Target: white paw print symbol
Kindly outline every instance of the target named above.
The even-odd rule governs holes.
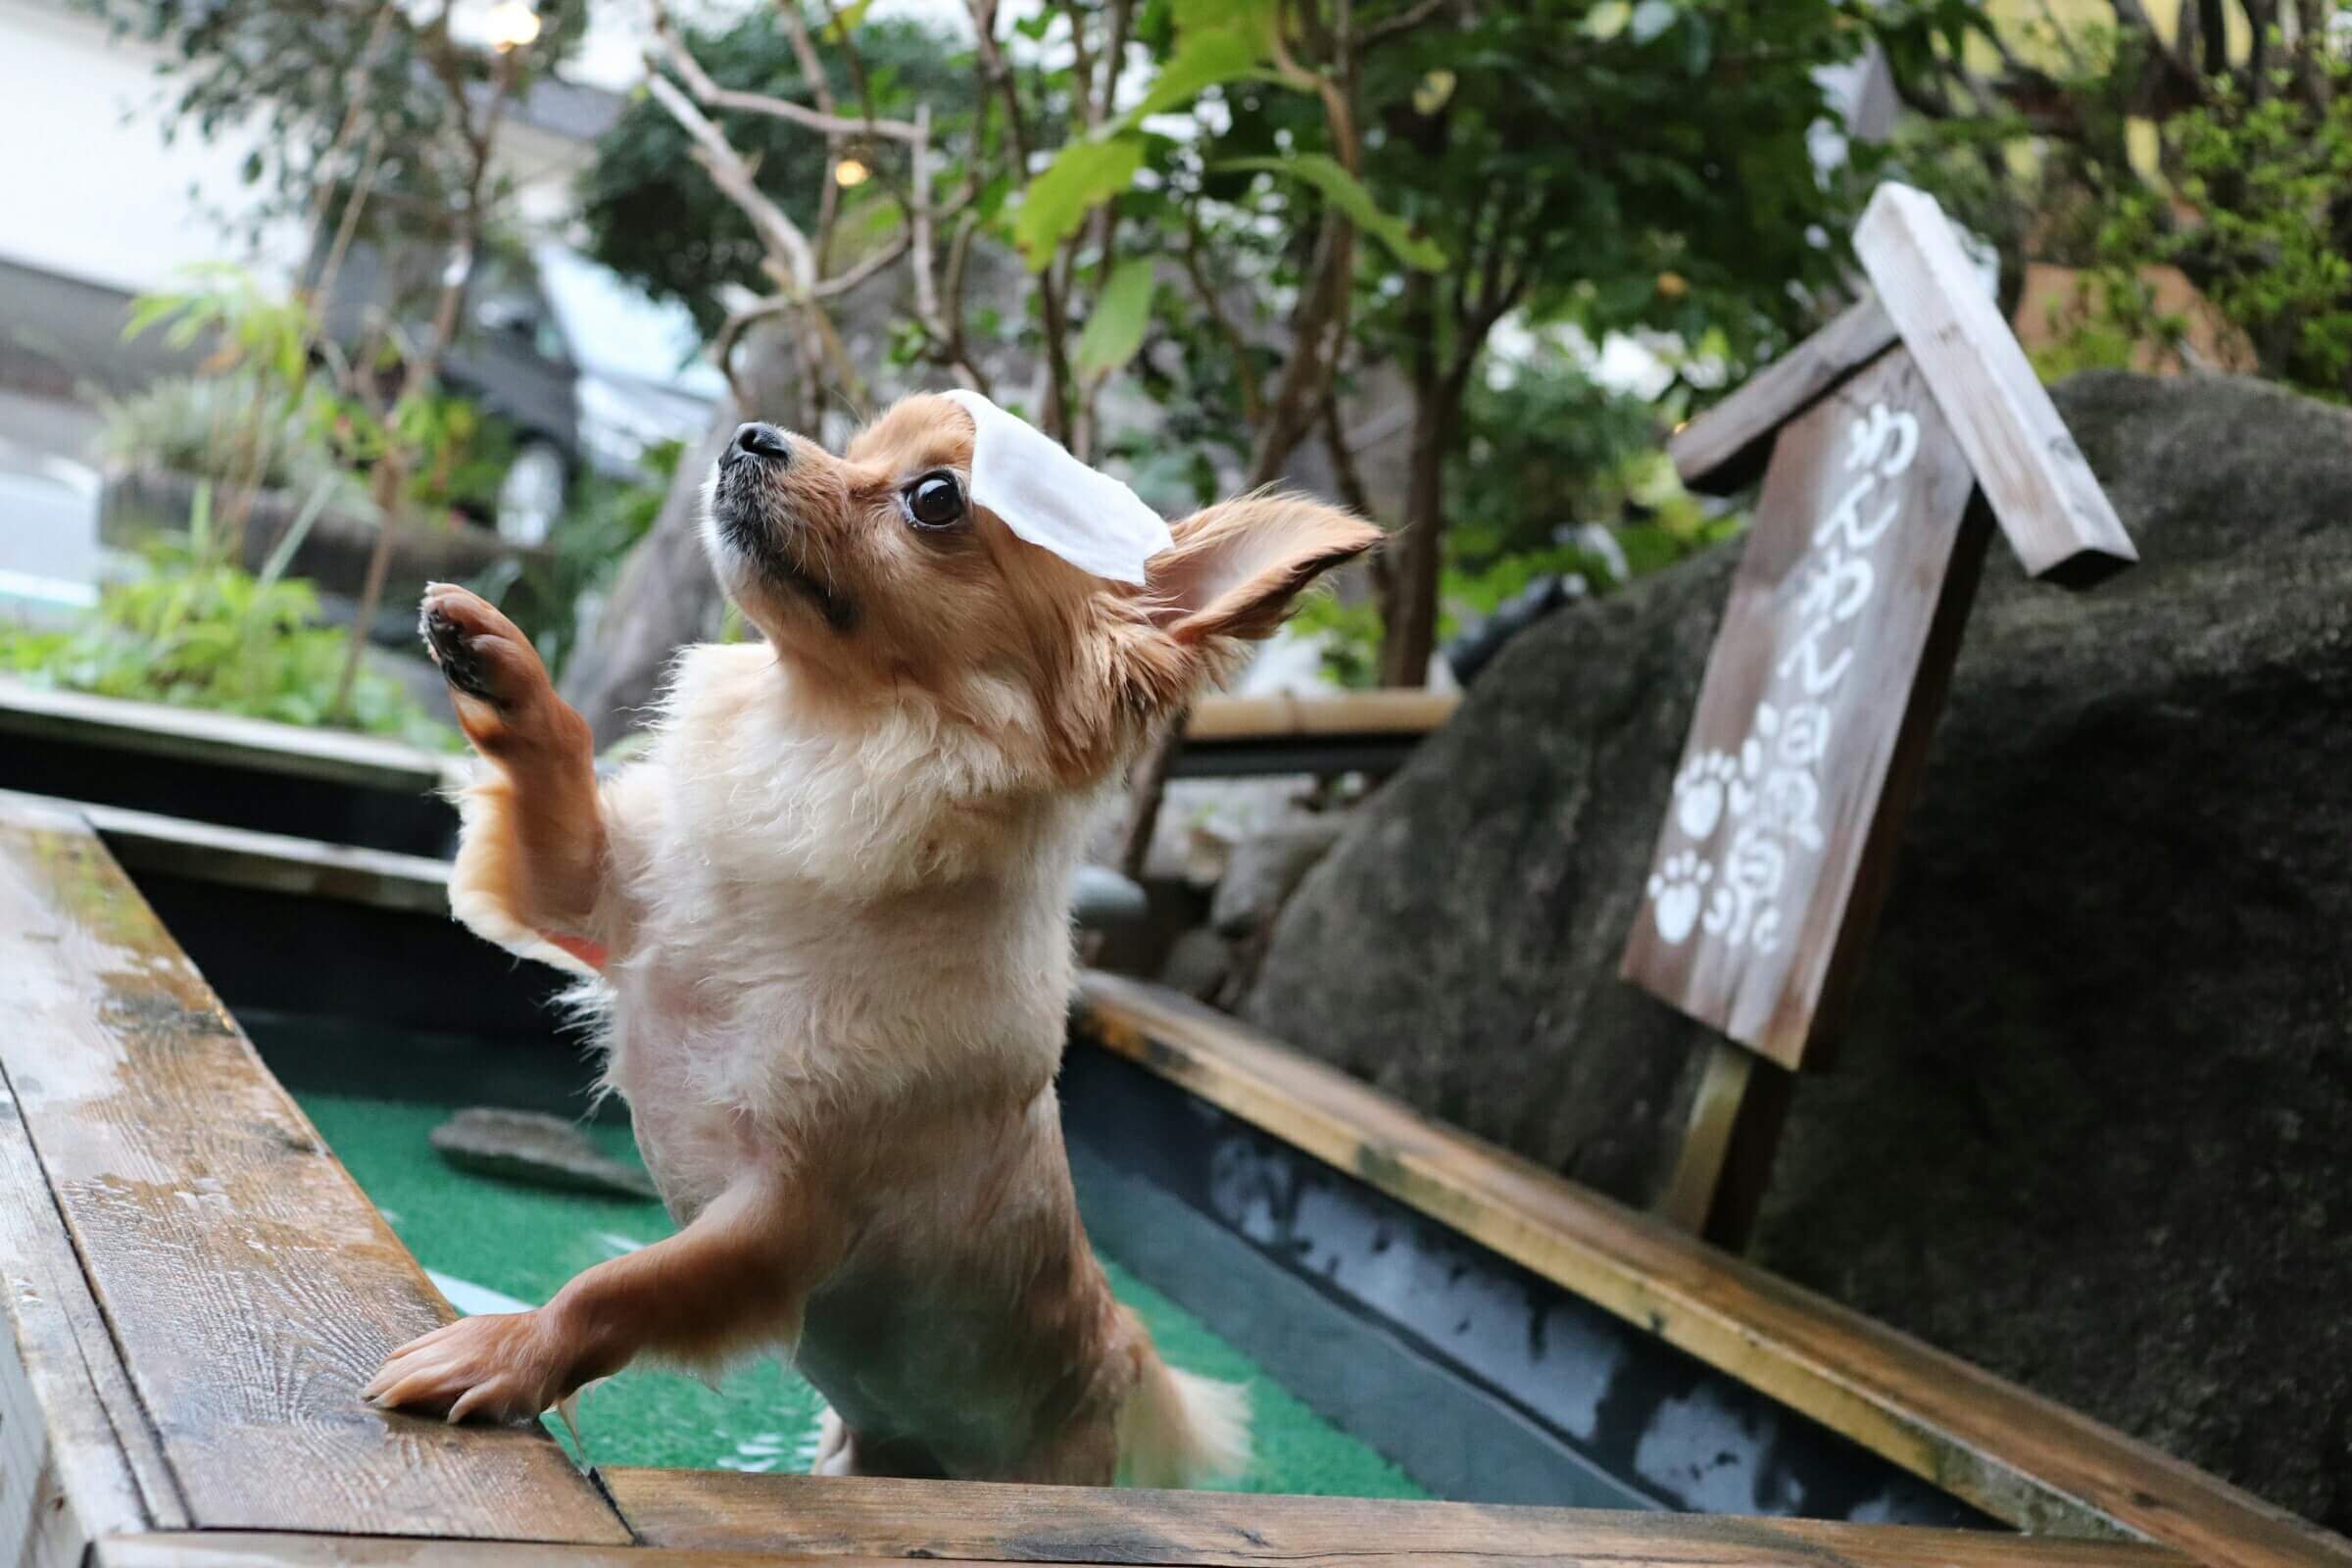
[[[1726,753],[1711,750],[1698,754],[1685,766],[1674,782],[1675,819],[1682,832],[1694,841],[1705,841],[1721,821],[1728,790],[1740,774],[1739,764]]]
[[[1669,946],[1679,946],[1689,937],[1699,917],[1702,900],[1701,889],[1712,874],[1712,866],[1688,850],[1670,857],[1648,880],[1646,890],[1653,906],[1653,915],[1659,935]]]

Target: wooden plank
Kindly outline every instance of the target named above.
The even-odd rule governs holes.
[[[1673,1005],[1793,1071],[1836,1032],[1879,901],[1977,578],[1984,539],[1964,527],[1974,484],[1967,463],[1907,351],[1894,349],[1783,430],[1707,667],[1621,973]]]
[[[1652,1211],[1677,1226],[1734,1252],[1743,1251],[1760,1207],[1771,1161],[1793,1094],[1794,1075],[1737,1045],[1720,1040],[1712,1043],[1688,1120],[1675,1170]]]
[[[2051,1568],[2183,1568],[2179,1554],[2140,1544],[1776,1519],[1381,1499],[623,1469],[606,1472],[607,1485],[631,1525],[650,1545],[859,1554],[872,1557],[1040,1562],[1311,1568],[1386,1560],[1425,1568],[1506,1568],[1544,1564],[1710,1564],[1743,1568],[1820,1568],[1824,1563],[1891,1568],[1966,1568],[1973,1564]]]
[[[1687,487],[1723,495],[1743,489],[1763,471],[1780,427],[1803,413],[1897,340],[1894,324],[1875,299],[1863,299],[1748,379],[1740,387],[1693,418],[1671,438],[1666,451]]]
[[[454,1315],[293,1103],[85,823],[16,800],[0,804],[0,1066],[134,1391],[159,1423],[162,1448],[196,1527],[430,1535],[598,1543],[628,1540],[620,1521],[541,1429],[460,1429],[379,1413],[360,1403],[357,1390],[393,1347]]]
[[[186,1513],[84,1279],[77,1256],[13,1101],[0,1092],[0,1297],[10,1337],[0,1347],[0,1561],[18,1564],[79,1564],[89,1542],[106,1533],[185,1525]]]
[[[1458,705],[1458,694],[1398,690],[1337,693],[1303,698],[1286,693],[1260,697],[1214,696],[1202,699],[1192,710],[1184,731],[1187,746],[1223,741],[1351,735],[1423,735],[1445,723]]]
[[[380,907],[447,917],[450,861],[230,827],[95,804],[75,808],[103,839],[116,859],[127,868],[288,894],[328,898]]]
[[[1903,340],[1918,361],[2013,550],[2030,574],[2078,587],[2091,584],[2137,561],[2135,549],[2014,335],[1984,289],[1947,220],[1932,196],[1891,181],[1879,187],[1855,231],[1853,248]]]
[[[428,752],[382,738],[330,729],[307,728],[190,709],[39,688],[15,679],[0,678],[0,734],[117,746],[126,751],[326,780],[408,794],[427,793],[464,782],[463,762],[455,757]]]
[[[118,1537],[100,1543],[93,1559],[94,1568],[901,1568],[903,1559],[831,1553],[816,1555],[744,1551],[696,1551],[631,1546],[589,1546],[515,1543],[461,1542],[431,1539],[220,1532]],[[988,1563],[965,1559],[976,1568],[992,1568]]]
[[[2000,1518],[2034,1533],[2133,1532],[2215,1568],[2352,1568],[2352,1544],[2133,1440],[1587,1191],[1518,1157],[1423,1117],[1358,1081],[1162,989],[1090,971],[1074,1017],[1079,1037],[1122,1055],[1414,1207]]]
[[[537,1544],[466,1542],[430,1539],[220,1532],[117,1537],[98,1544],[93,1568],[790,1568],[794,1565],[819,1565],[823,1568],[900,1568],[900,1559],[834,1555],[816,1556],[736,1551],[707,1552],[625,1546],[592,1547]]]

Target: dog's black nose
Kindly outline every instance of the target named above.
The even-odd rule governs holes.
[[[755,421],[742,424],[735,433],[734,448],[744,455],[788,462],[790,452],[789,443],[784,433],[777,427],[769,423]]]

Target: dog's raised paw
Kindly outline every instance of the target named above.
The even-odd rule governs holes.
[[[501,700],[489,684],[487,665],[470,646],[468,634],[437,601],[427,600],[420,610],[419,630],[429,654],[452,688],[495,705]]]

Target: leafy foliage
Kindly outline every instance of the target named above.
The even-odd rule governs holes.
[[[211,521],[210,488],[200,487],[189,536],[154,545],[137,576],[104,586],[96,612],[69,630],[0,629],[0,669],[37,684],[107,696],[160,702],[309,726],[326,724],[345,657],[345,633],[320,623],[318,599],[311,583],[281,576],[300,534],[294,531],[258,575],[233,564]],[[389,676],[364,668],[353,687],[349,726],[431,748],[453,749],[457,733],[431,717]]]
[[[1955,216],[2000,242],[2011,280],[2026,260],[2083,269],[2082,285],[2055,321],[2059,340],[2039,357],[2044,374],[2185,351],[2190,322],[2162,307],[2150,268],[2176,267],[2250,349],[2260,373],[2326,398],[2352,397],[2352,5],[2327,0],[2286,8],[2215,0],[2184,6],[2172,37],[2158,36],[2139,6],[2116,0],[2109,20],[2007,28],[1968,0],[1919,0],[1886,29],[1898,80],[1928,121],[1899,154],[1911,178],[1935,185]]]
[[[101,456],[122,466],[154,466],[230,484],[252,474],[261,487],[308,495],[324,485],[331,512],[364,518],[373,513],[364,482],[338,459],[314,419],[305,411],[286,411],[272,389],[250,370],[215,374],[160,378],[128,396],[101,403],[103,421],[97,440]]]

